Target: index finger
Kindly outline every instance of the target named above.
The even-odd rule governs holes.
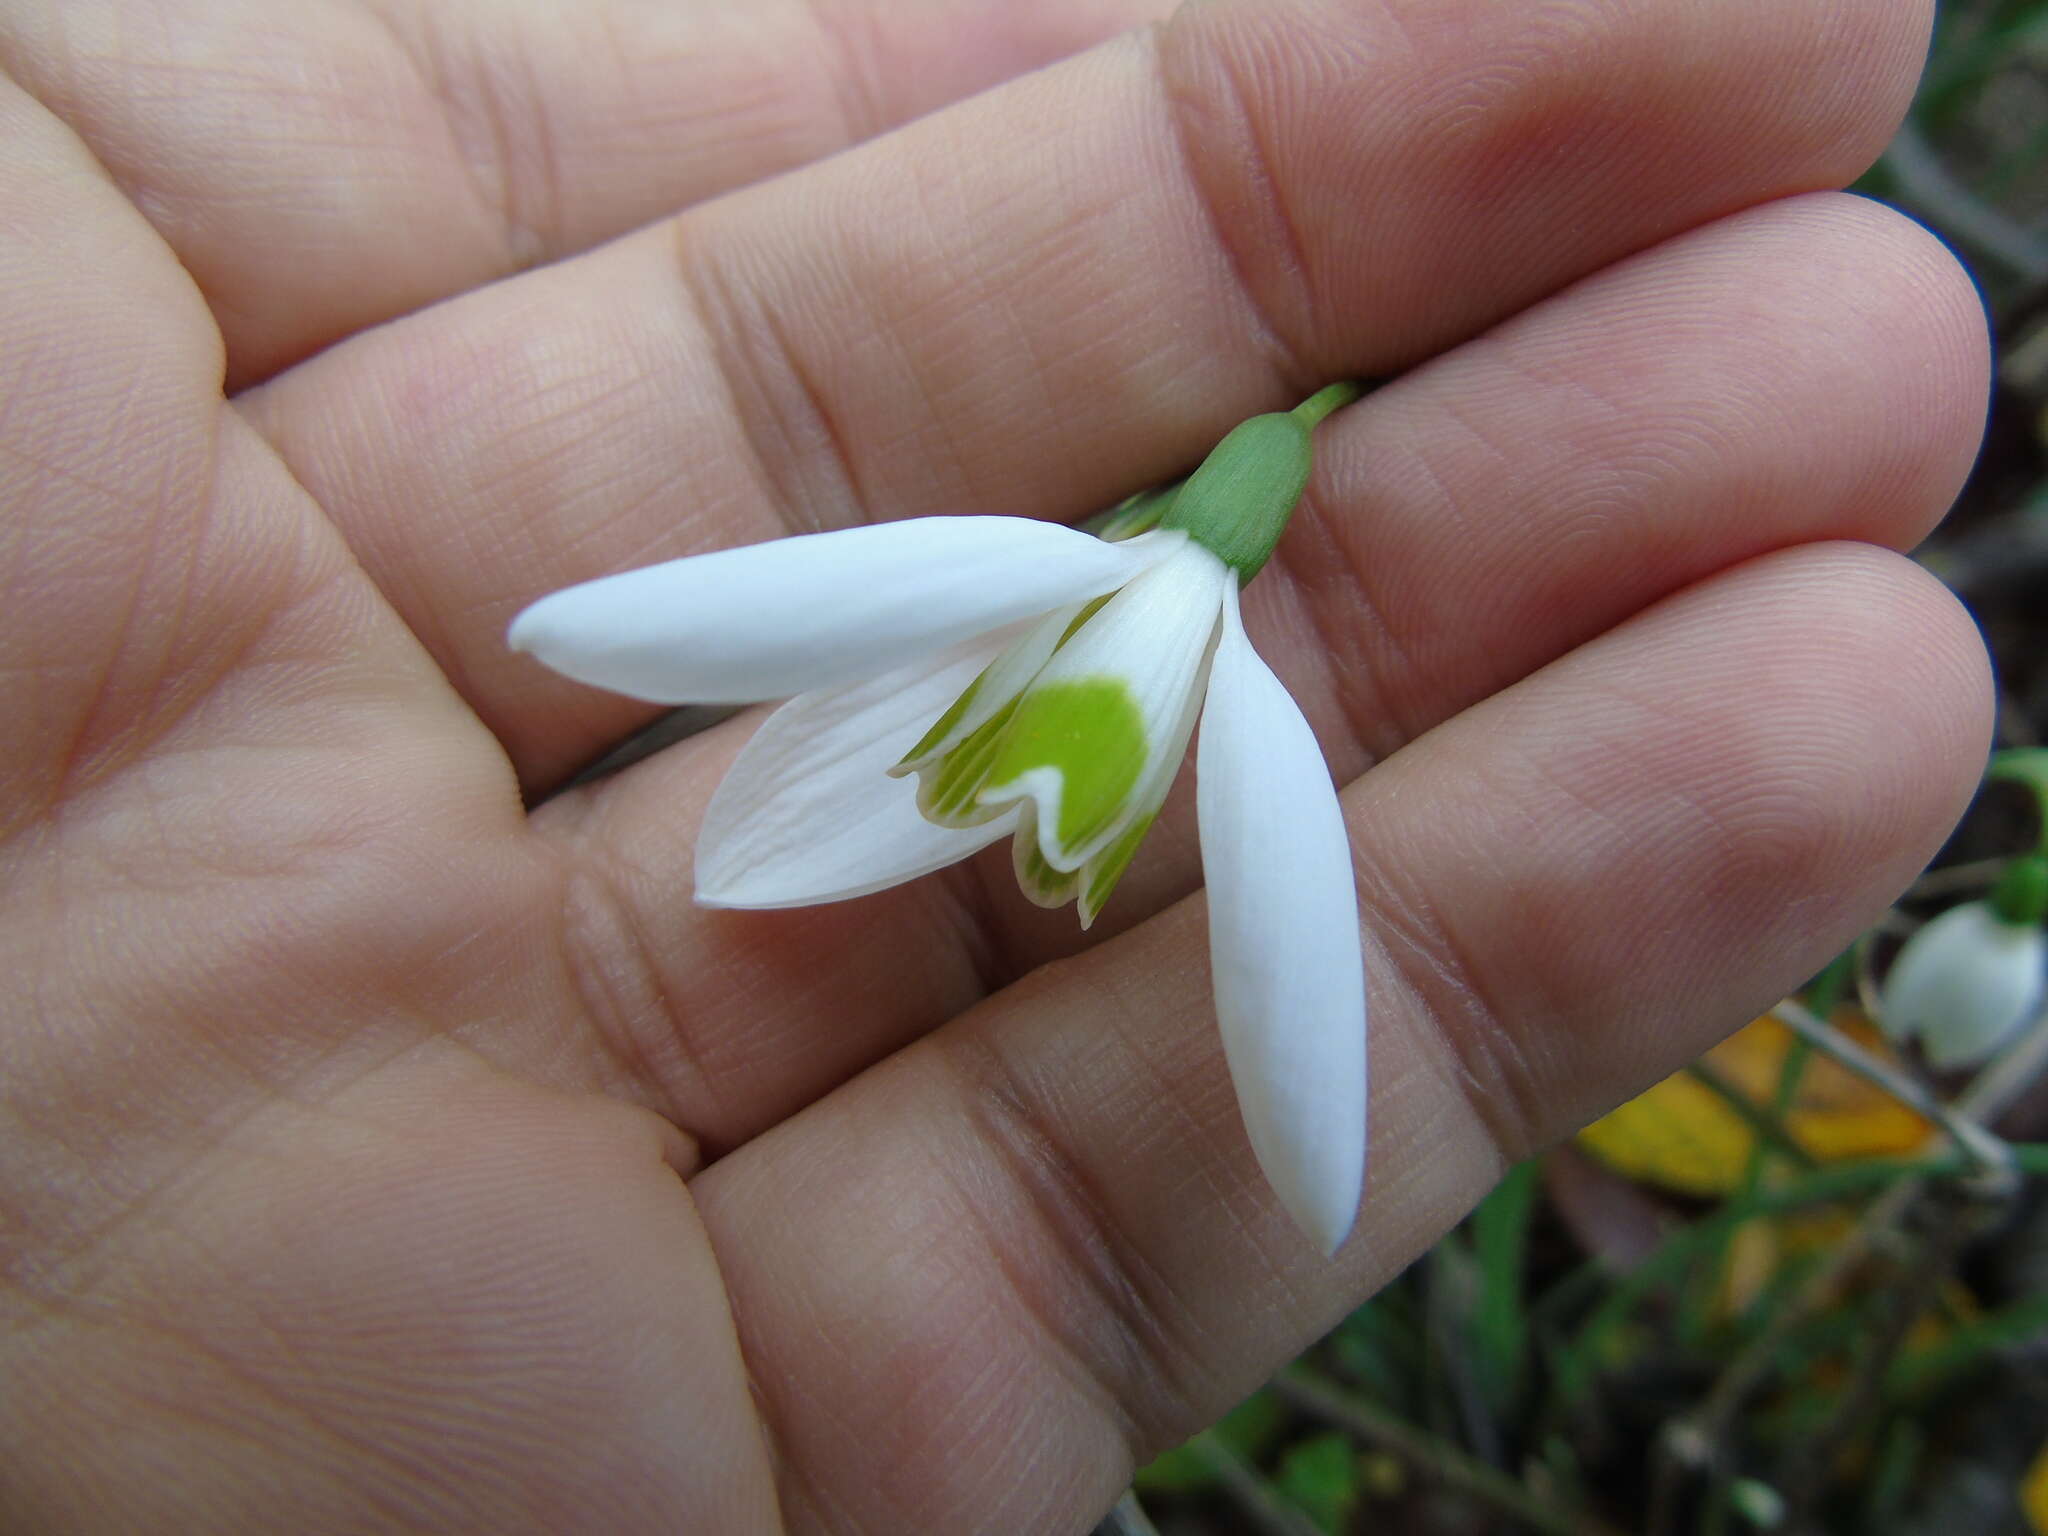
[[[821,157],[947,102],[1058,58],[1158,13],[1162,0],[944,0],[750,0],[744,5],[639,5],[626,0],[444,0],[396,5],[358,0],[280,7],[267,0],[25,0],[0,16],[0,61],[79,134],[171,245],[205,292],[227,342],[229,382],[237,389],[344,335],[525,267],[578,252],[660,215]]]

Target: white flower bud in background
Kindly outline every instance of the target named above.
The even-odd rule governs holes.
[[[2015,861],[1990,899],[1955,906],[1926,923],[1902,947],[1883,983],[1881,1023],[1894,1041],[1918,1040],[1929,1062],[1937,1068],[1964,1068],[1985,1061],[2011,1040],[2041,1008],[2048,985],[2048,936],[2041,923],[2048,906],[2048,859],[2030,857]]]

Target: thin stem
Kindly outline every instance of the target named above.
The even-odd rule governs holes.
[[[1686,1466],[1702,1467],[1711,1479],[1710,1510],[1722,1509],[1732,1474],[1727,1441],[1740,1408],[1775,1370],[1783,1343],[1817,1311],[1832,1304],[1851,1274],[1893,1233],[1929,1186],[1931,1171],[1896,1182],[1871,1205],[1848,1236],[1729,1364],[1697,1411],[1673,1423],[1660,1441],[1657,1476],[1667,1509],[1674,1507],[1678,1480]],[[2010,1179],[2018,1155],[2012,1146],[1983,1130],[2048,1067],[2048,1008],[2044,1008],[2023,1038],[1983,1070],[1945,1111],[1943,1122],[1959,1150],[1970,1148],[1973,1131],[1996,1143],[2002,1156],[1992,1165]],[[1823,1441],[1850,1429],[1868,1406],[1872,1378],[1860,1372],[1838,1415],[1822,1433]],[[1929,1272],[1937,1283],[1955,1250],[1948,1242],[1923,1246],[1920,1263],[1909,1273],[1907,1291],[1920,1291]],[[1795,1506],[1818,1495],[1803,1473],[1795,1490]],[[1913,1310],[1894,1313],[1908,1328],[1933,1290],[1929,1285]],[[1887,1366],[1892,1351],[1872,1349],[1859,1358],[1866,1363],[1875,1355]],[[1941,1234],[1945,1240],[1962,1229],[1951,1219]],[[1788,1026],[1810,1038],[1792,1018],[1784,1018]]]
[[[1926,214],[1951,235],[1982,252],[2031,285],[2048,281],[2048,241],[1976,197],[1952,175],[1915,124],[1903,124],[1883,155],[1883,163],[1897,178],[1904,201]]]
[[[1776,1105],[1768,1109],[1758,1106],[1747,1092],[1702,1058],[1684,1069],[1689,1076],[1710,1092],[1744,1123],[1756,1139],[1756,1155],[1777,1154],[1803,1170],[1810,1170],[1818,1164],[1812,1154],[1796,1140],[1786,1127],[1784,1110]],[[1746,1189],[1756,1188],[1755,1179],[1745,1179]]]
[[[1829,1020],[1853,980],[1855,969],[1855,946],[1853,942],[1830,962],[1804,991],[1805,1003],[1817,1017]]]
[[[1877,936],[1879,932],[1897,932],[1891,925],[1904,917],[1896,905],[1856,942],[1852,949],[1856,957],[1855,972],[1855,988],[1857,1007],[1865,1019],[1873,1020],[1881,1017],[1882,1009],[1881,989],[1876,968]]]
[[[1093,1536],[1159,1536],[1159,1532],[1144,1510],[1134,1490],[1127,1490],[1095,1529]]]
[[[1784,1456],[1778,1485],[1786,1500],[1788,1527],[1798,1529],[1821,1494],[1839,1454],[1880,1401],[1886,1379],[1915,1322],[1923,1315],[1982,1216],[1966,1202],[1944,1212],[1937,1229],[1926,1235],[1886,1299],[1888,1311],[1877,1337],[1855,1354],[1854,1373],[1829,1419],[1809,1440]]]
[[[1361,398],[1365,391],[1362,383],[1355,381],[1342,381],[1321,389],[1293,409],[1292,414],[1312,430],[1334,411]]]
[[[738,713],[742,706],[720,705],[684,705],[667,711],[583,768],[559,788],[549,791],[550,797],[609,777],[669,746],[700,733]]]
[[[2010,860],[2005,855],[1946,866],[1926,872],[1916,880],[1907,893],[1908,899],[1927,900],[1979,892],[1991,888]]]
[[[1302,1367],[1294,1367],[1273,1380],[1274,1391],[1288,1402],[1404,1459],[1424,1475],[1513,1515],[1544,1536],[1620,1536],[1619,1532],[1588,1513],[1563,1508],[1543,1498],[1507,1474],[1373,1404],[1343,1391]]]
[[[1879,1058],[1797,1003],[1787,999],[1772,1010],[1772,1014],[1815,1050],[1862,1077],[1941,1127],[1961,1150],[1994,1178],[2010,1179],[2014,1174],[2010,1147],[1969,1114],[1951,1107],[1928,1089]]]
[[[1261,1536],[1322,1536],[1315,1525],[1305,1516],[1283,1501],[1251,1464],[1213,1432],[1204,1432],[1191,1442],[1193,1449],[1206,1461],[1219,1480],[1244,1510]]]
[[[1658,1442],[1658,1460],[1653,1485],[1656,1503],[1668,1522],[1675,1510],[1679,1484],[1688,1470],[1703,1470],[1709,1478],[1708,1508],[1711,1521],[1725,1508],[1732,1476],[1730,1439],[1736,1417],[1747,1400],[1779,1367],[1782,1348],[1814,1312],[1832,1302],[1852,1270],[1865,1260],[1865,1246],[1853,1240],[1840,1246],[1772,1316],[1719,1376],[1698,1409],[1670,1422]],[[1672,1529],[1669,1523],[1651,1528],[1658,1533]]]
[[[1956,1097],[1955,1111],[1979,1123],[1994,1123],[2048,1068],[2048,1005],[2044,1005],[2019,1039],[1986,1065]]]

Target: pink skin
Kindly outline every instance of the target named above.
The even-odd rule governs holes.
[[[40,0],[0,19],[0,497],[1,951],[16,988],[0,1050],[0,1522],[38,1530],[1081,1530],[1147,1454],[1210,1419],[1455,1221],[1503,1166],[1673,1068],[1817,966],[1910,878],[1967,798],[1988,734],[1985,665],[1967,618],[1907,561],[1967,467],[1986,387],[1983,329],[1965,276],[1904,220],[1835,193],[1882,145],[1912,85],[1928,17],[1895,1],[1213,3],[808,166],[829,150],[1082,45],[1148,9],[983,3],[733,10],[680,39],[637,4],[388,7],[334,3],[244,26],[220,6]],[[599,572],[792,530],[943,511],[1077,515],[1190,461],[1230,422],[1340,376],[1409,372],[1327,426],[1309,503],[1245,611],[1346,781],[1374,995],[1375,1148],[1357,1235],[1326,1264],[1285,1220],[1255,1174],[1206,1012],[1199,869],[1183,796],[1089,935],[1008,888],[1007,855],[851,904],[763,915],[691,909],[691,830],[751,714],[612,781],[521,808],[646,715],[503,651],[504,620],[532,596]]]

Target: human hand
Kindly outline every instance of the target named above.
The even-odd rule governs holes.
[[[1987,741],[1984,663],[1967,618],[1895,551],[1924,535],[1965,471],[1982,411],[1984,331],[1968,281],[1929,237],[1879,207],[1830,193],[1875,155],[1911,90],[1928,15],[1893,1],[1214,3],[830,159],[830,150],[1134,20],[1146,9],[982,3],[678,13],[636,4],[274,8],[257,1],[15,0],[0,23],[0,320],[5,953],[15,983],[0,1077],[0,1521],[32,1530],[1068,1530],[1086,1527],[1145,1456],[1214,1416],[1416,1254],[1516,1159],[1669,1070],[1821,965],[1911,876],[1962,807]],[[503,651],[504,621],[541,591],[647,561],[862,519],[968,511],[1075,517],[1188,465],[1233,421],[1342,376],[1403,376],[1324,427],[1311,497],[1244,609],[1347,790],[1373,997],[1374,1156],[1357,1232],[1329,1263],[1280,1214],[1245,1146],[1210,1018],[1197,861],[1183,792],[1091,933],[1017,895],[1004,855],[847,905],[760,914],[691,909],[692,830],[755,715],[524,812],[649,714]]]

